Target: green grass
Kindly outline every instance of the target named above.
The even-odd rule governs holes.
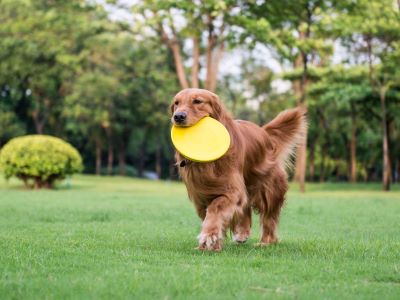
[[[398,185],[391,193],[380,192],[380,185],[309,185],[307,194],[300,195],[294,186],[289,193],[280,224],[281,244],[264,248],[254,247],[259,233],[256,219],[251,241],[243,245],[234,245],[229,236],[222,253],[201,252],[194,250],[200,223],[191,204],[187,199],[184,186],[179,183],[153,182],[123,178],[100,178],[81,176],[72,179],[72,187],[61,186],[57,191],[29,191],[22,189],[16,181],[7,184],[0,180],[0,299],[231,299],[290,298],[312,299],[400,299],[400,193]]]

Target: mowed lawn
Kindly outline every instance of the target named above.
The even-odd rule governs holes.
[[[259,232],[256,217],[251,241],[243,245],[234,245],[229,235],[222,253],[201,252],[194,249],[200,223],[181,183],[157,182],[125,178],[78,176],[71,181],[71,186],[62,185],[55,191],[26,191],[15,181],[6,183],[0,179],[0,299],[264,299],[400,299],[400,191],[397,185],[391,193],[380,192],[380,185],[352,185],[341,184],[309,185],[307,194],[298,194],[296,186],[292,186],[280,223],[281,244],[264,248],[255,247]]]

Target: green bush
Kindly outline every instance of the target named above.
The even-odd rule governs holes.
[[[56,180],[62,179],[69,175],[82,171],[82,160],[78,151],[70,144],[58,138],[44,135],[29,135],[12,139],[0,150],[0,169],[4,174],[7,179],[14,176],[24,181],[26,187],[43,188],[51,188]]]

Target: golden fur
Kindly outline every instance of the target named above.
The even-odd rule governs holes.
[[[295,146],[306,131],[305,109],[300,107],[282,112],[273,120],[262,127],[248,121],[234,120],[224,108],[218,96],[206,90],[198,89],[184,89],[175,96],[171,106],[172,122],[179,126],[191,126],[205,116],[210,116],[221,122],[229,131],[231,138],[231,144],[229,150],[222,158],[210,163],[200,163],[187,161],[176,151],[176,159],[180,175],[186,185],[189,197],[194,204],[198,215],[203,220],[202,229],[199,237],[199,250],[222,250],[222,241],[228,228],[232,231],[236,242],[242,243],[246,241],[250,234],[252,208],[260,214],[262,232],[260,240],[261,246],[277,242],[276,229],[280,213],[288,186],[285,167]],[[183,113],[186,117],[184,121],[177,123],[175,116]]]

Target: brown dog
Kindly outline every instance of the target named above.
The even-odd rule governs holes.
[[[231,144],[229,150],[222,158],[210,163],[200,163],[188,161],[177,152],[176,157],[180,175],[185,183],[187,188],[189,197],[194,204],[199,217],[203,220],[201,232],[199,236],[199,250],[214,250],[218,251],[222,249],[222,241],[229,227],[233,233],[235,242],[244,243],[250,236],[252,208],[260,213],[260,218],[262,230],[260,245],[266,245],[277,242],[276,229],[280,213],[288,186],[285,166],[294,148],[306,130],[305,110],[301,108],[287,110],[281,113],[273,120],[262,127],[247,121],[233,120],[224,108],[217,95],[206,90],[198,89],[184,89],[175,96],[171,105],[172,121],[176,126],[191,126],[207,115],[221,122],[227,129],[231,137]]]

